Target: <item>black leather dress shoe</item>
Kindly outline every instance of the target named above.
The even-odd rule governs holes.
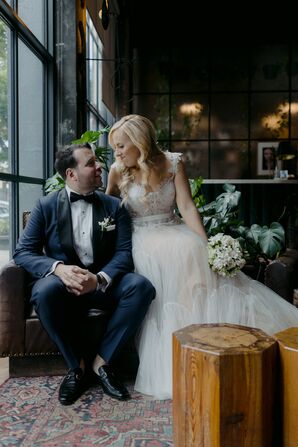
[[[67,374],[63,380],[60,386],[59,393],[59,402],[63,405],[70,405],[74,403],[80,396],[82,392],[83,372],[81,368],[77,368],[72,370],[69,370]]]
[[[127,400],[131,398],[130,394],[126,388],[115,376],[111,369],[108,365],[104,365],[98,368],[98,380],[104,391],[109,396],[119,400]]]

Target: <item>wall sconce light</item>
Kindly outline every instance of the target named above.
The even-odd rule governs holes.
[[[110,16],[109,9],[109,5],[108,0],[103,0],[102,3],[102,7],[99,11],[99,18],[101,19],[102,25],[104,30],[107,30],[109,23],[109,14]]]
[[[203,109],[204,108],[202,104],[198,103],[184,103],[180,106],[180,110],[183,115],[190,115],[188,116],[195,115],[199,115],[202,113]]]

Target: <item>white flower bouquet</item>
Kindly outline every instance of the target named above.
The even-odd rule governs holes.
[[[222,233],[218,233],[208,239],[208,258],[209,264],[212,270],[222,276],[227,277],[235,276],[238,271],[245,265],[245,261],[241,247],[239,242],[232,237],[228,235]]]

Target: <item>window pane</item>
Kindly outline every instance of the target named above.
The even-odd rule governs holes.
[[[19,230],[21,235],[23,228],[23,222],[22,217],[24,211],[31,211],[35,205],[37,199],[43,196],[43,189],[42,185],[36,185],[24,183],[20,183],[19,188],[19,207],[20,211],[19,220]]]
[[[197,49],[192,48],[188,50],[186,48],[180,49],[177,48],[173,53],[171,68],[172,90],[182,92],[194,92],[208,89],[209,71],[208,51],[206,49],[198,47]]]
[[[196,178],[200,176],[204,178],[208,178],[208,157],[209,159],[208,150],[208,142],[181,142],[172,144],[172,152],[179,152],[183,153],[183,158],[185,162],[186,171],[188,178]]]
[[[11,203],[12,205],[11,196],[11,183],[0,180],[0,267],[10,260],[12,249],[12,220]]]
[[[93,106],[97,109],[97,104],[99,95],[101,98],[101,93],[99,89],[100,85],[99,84],[99,73],[101,73],[101,65],[102,65],[101,61],[88,60],[89,69],[88,72],[89,73],[88,82],[88,99]],[[91,47],[94,51],[96,48],[94,42],[93,41]]]
[[[8,70],[8,51],[10,31],[8,27],[0,20],[0,172],[9,173],[11,172],[11,162],[9,154],[10,143],[9,132],[9,114],[8,116],[10,97],[9,93],[10,91],[10,78]]]
[[[248,64],[249,56],[246,49],[242,48],[240,53],[239,48],[223,48],[219,47],[218,49],[213,49],[212,54],[212,66],[211,70],[212,76],[212,90],[247,90],[248,86],[249,72]]]
[[[147,92],[168,92],[169,88],[169,59],[168,54],[164,54],[164,53],[155,48],[153,49],[147,48],[143,55],[141,50],[137,51],[135,50],[133,61],[133,89],[134,93]]]
[[[258,93],[252,94],[251,117],[251,137],[255,139],[265,139],[288,138],[289,131],[288,126],[288,113],[289,107],[288,98],[285,93],[271,93]]]
[[[88,75],[87,80],[87,98],[94,107],[95,107],[98,111],[102,100],[102,68],[103,48],[102,43],[96,30],[93,24],[89,14],[87,12],[87,37],[88,35],[87,44],[87,65],[88,63],[87,70]]]
[[[44,43],[44,12],[46,0],[18,0],[18,15],[22,20],[28,27],[33,34],[38,38],[41,43]]]
[[[234,141],[232,142],[212,142],[210,154],[211,160],[211,178],[216,179],[233,179],[250,178],[248,152],[247,142],[238,142]]]
[[[227,139],[248,138],[248,104],[247,95],[243,94],[213,94],[211,100],[211,139]]]
[[[19,39],[19,135],[19,174],[29,176],[43,178],[44,127],[43,98],[43,67],[41,62]]]
[[[262,46],[255,50],[252,57],[252,89],[266,90],[289,89],[288,63],[288,46],[278,46],[276,45],[273,52],[271,46]]]
[[[172,138],[175,139],[181,138],[182,139],[208,139],[208,116],[209,114],[208,99],[207,95],[191,94],[193,95],[174,95],[172,101]]]
[[[133,103],[134,109],[133,113],[141,114],[148,118],[154,123],[157,130],[157,138],[160,140],[169,139],[169,95],[143,95],[141,96],[136,96]]]
[[[94,114],[89,112],[88,114],[88,118],[87,123],[88,121],[87,128],[87,129],[95,131],[98,129],[98,120],[97,118]]]

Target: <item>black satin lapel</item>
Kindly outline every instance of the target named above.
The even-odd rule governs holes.
[[[70,263],[81,266],[82,264],[73,247],[73,233],[70,206],[66,190],[62,189],[59,193],[58,197],[57,210],[57,216],[58,232],[60,240],[61,245],[68,258]]]
[[[98,259],[100,252],[98,248],[102,243],[103,232],[100,229],[98,222],[102,222],[107,215],[105,208],[103,204],[98,195],[96,195],[96,203],[93,204],[93,236],[94,258],[94,263],[95,263],[100,259]]]

